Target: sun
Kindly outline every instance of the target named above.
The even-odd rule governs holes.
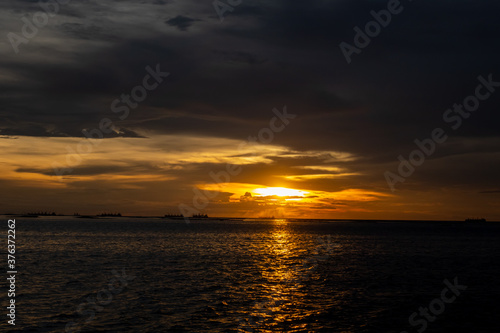
[[[265,188],[258,188],[252,191],[255,193],[261,196],[269,196],[290,197],[304,197],[307,192],[299,190],[286,188],[282,187],[269,187]]]

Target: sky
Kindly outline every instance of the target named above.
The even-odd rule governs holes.
[[[0,213],[23,213],[41,211],[89,214],[116,212],[129,215],[202,214],[217,216],[364,219],[462,220],[470,216],[500,221],[500,115],[500,44],[498,12],[500,3],[489,1],[351,1],[347,0],[271,1],[111,0],[57,1],[7,0],[0,3],[0,188]]]

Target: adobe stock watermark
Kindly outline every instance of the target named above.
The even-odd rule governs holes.
[[[234,7],[239,6],[242,2],[242,0],[225,0],[228,2],[226,3],[225,3],[220,0],[214,0],[212,4],[221,22],[223,22],[225,13],[229,11],[229,12],[233,12],[234,11]]]
[[[82,303],[77,307],[76,311],[81,317],[89,316],[85,319],[79,320],[79,322],[68,322],[65,327],[65,333],[76,333],[80,332],[84,326],[94,320],[96,316],[95,312],[101,312],[104,308],[103,306],[109,305],[113,299],[113,295],[117,295],[121,292],[128,286],[128,282],[133,280],[137,277],[128,275],[123,268],[121,275],[115,270],[112,270],[113,278],[109,281],[107,286],[98,292],[97,292],[95,296],[91,296],[86,299],[86,302]]]
[[[445,279],[443,283],[447,286],[441,291],[440,296],[432,300],[427,307],[420,307],[418,311],[411,314],[408,320],[410,325],[413,327],[419,327],[416,332],[423,333],[427,328],[429,323],[435,322],[436,318],[444,312],[446,308],[446,304],[450,304],[456,301],[457,297],[461,294],[461,292],[466,290],[467,286],[458,284],[458,278],[455,277],[452,284],[449,280]],[[400,333],[410,333],[407,331],[403,331]]]
[[[106,134],[110,134],[117,131],[112,120],[108,118],[102,118],[99,123],[98,127],[93,129],[83,129],[81,133],[85,136],[76,146],[76,150],[68,145],[64,148],[67,150],[66,159],[66,163],[63,165],[57,162],[52,163],[55,175],[59,176],[59,181],[63,181],[63,175],[71,173],[74,167],[80,165],[83,161],[83,156],[92,153],[95,146],[100,145]],[[165,78],[171,74],[168,72],[162,72],[158,63],[154,69],[147,65],[145,69],[147,73],[144,77],[141,84],[137,85],[131,89],[130,94],[121,94],[120,98],[113,100],[110,106],[111,112],[119,114],[119,120],[124,120],[130,115],[130,110],[138,107],[139,103],[144,101],[147,97],[148,93],[158,88]]]
[[[429,156],[435,153],[437,145],[445,142],[449,138],[444,128],[438,127],[431,131],[429,137],[422,140],[415,139],[414,142],[417,147],[415,150],[411,151],[407,159],[401,155],[397,156],[400,162],[397,170],[397,174],[390,171],[385,171],[384,176],[387,183],[392,192],[394,192],[396,183],[402,183],[415,172],[416,167],[421,166]],[[468,119],[479,107],[481,102],[487,100],[495,91],[497,87],[500,87],[500,82],[494,82],[490,73],[487,79],[482,76],[478,76],[479,83],[476,87],[473,95],[469,95],[463,100],[462,104],[455,103],[452,108],[446,110],[443,114],[443,121],[450,126],[452,130],[458,130],[462,124],[464,119]]]
[[[343,41],[339,45],[340,49],[348,64],[352,63],[352,58],[353,54],[360,54],[362,50],[366,48],[371,43],[372,39],[377,37],[381,33],[382,29],[387,27],[391,23],[393,16],[401,13],[404,8],[399,0],[389,0],[387,3],[387,9],[383,9],[377,12],[373,10],[369,12],[374,19],[366,23],[363,31],[360,27],[356,26],[353,29],[356,34],[353,39],[353,45]],[[410,2],[413,0],[407,0]]]
[[[67,5],[72,0],[50,0],[46,2],[39,1],[38,5],[42,10],[36,12],[32,15],[31,20],[28,17],[24,16],[20,19],[24,23],[19,34],[12,32],[7,33],[7,37],[15,53],[18,54],[20,44],[26,44],[38,35],[39,31],[49,23],[49,19],[54,17],[60,12],[60,5]]]
[[[301,265],[295,267],[289,276],[292,276],[289,278],[285,278],[281,281],[291,284],[293,286],[300,284],[306,281],[309,277],[317,268],[320,262],[327,260],[333,253],[333,248],[339,246],[339,243],[331,243],[331,234],[318,238],[319,244],[314,251],[314,255],[303,260]],[[256,310],[251,313],[256,313],[244,320],[242,317],[238,318],[239,324],[238,329],[248,332],[253,332],[261,326],[266,317],[271,317],[273,314],[273,308],[284,303],[284,299],[277,300],[277,297],[271,297],[271,300],[264,302],[257,302],[253,305]],[[259,317],[256,319],[252,318],[254,317]]]
[[[274,134],[283,131],[290,122],[290,120],[295,118],[296,114],[288,114],[286,104],[281,112],[275,107],[272,111],[275,115],[269,122],[269,127],[262,128],[258,131],[257,136],[249,136],[246,142],[244,142],[237,147],[240,152],[245,147],[249,145],[264,144],[270,144],[274,139]],[[179,204],[178,208],[186,223],[190,223],[189,216],[195,214],[200,214],[202,210],[208,206],[211,200],[215,198],[219,193],[219,191],[202,191],[196,187],[193,188],[194,196],[192,202],[194,207],[184,204]],[[225,170],[222,170],[216,173],[212,171],[209,172],[209,176],[220,189],[220,184],[226,183],[230,182],[231,178],[240,174],[243,170],[241,166],[227,163]],[[253,155],[254,157],[256,153],[254,150]]]

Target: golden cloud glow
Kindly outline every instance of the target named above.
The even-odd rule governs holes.
[[[268,187],[266,188],[258,188],[253,191],[255,193],[261,196],[270,196],[291,197],[304,197],[308,192],[303,191],[299,190],[286,188],[282,187]]]
[[[294,168],[302,169],[307,170],[315,170],[331,172],[336,173],[341,173],[345,171],[345,169],[340,167],[324,165],[314,165],[312,166],[295,166]]]
[[[295,189],[280,187],[263,187],[262,185],[241,183],[220,183],[218,184],[204,184],[198,186],[200,190],[212,191],[230,193],[229,202],[235,203],[252,201],[264,205],[304,205],[312,209],[316,205],[323,205],[330,202],[349,202],[356,203],[378,201],[394,195],[380,192],[357,189],[347,189],[333,192],[311,190]]]
[[[295,175],[281,176],[282,178],[293,181],[304,181],[318,179],[334,179],[343,177],[359,175],[359,173],[342,173],[338,174],[315,174]]]
[[[316,179],[328,179],[356,175],[347,168],[335,166],[333,161],[342,162],[356,158],[352,155],[326,151],[295,151],[283,146],[268,145],[250,146],[239,140],[211,137],[198,137],[178,135],[150,135],[142,133],[146,138],[115,138],[96,141],[67,137],[56,138],[24,137],[0,140],[0,148],[4,154],[0,157],[1,181],[7,181],[19,191],[18,197],[29,197],[30,206],[54,205],[55,198],[76,210],[82,210],[80,202],[90,202],[97,211],[103,206],[116,205],[127,211],[133,203],[141,214],[162,214],[166,203],[172,211],[180,203],[192,203],[194,194],[191,187],[196,187],[211,198],[208,208],[209,215],[254,217],[263,216],[290,217],[295,216],[310,217],[327,215],[336,216],[340,213],[365,210],[369,213],[389,195],[383,193],[353,188],[334,188],[330,191],[318,190]],[[226,183],[214,182],[209,171],[218,174],[225,172],[225,163],[240,165],[243,171],[233,177],[218,177]],[[72,171],[63,175],[63,180],[56,176],[53,167],[54,162],[59,165],[72,167]],[[81,144],[91,145],[91,152],[77,156],[76,151]],[[39,193],[51,193],[44,204],[39,203]],[[283,159],[291,165],[277,166],[276,157]],[[306,159],[311,165],[295,165],[302,159]],[[13,198],[10,205],[15,208],[19,206]],[[69,166],[69,161],[77,162]]]

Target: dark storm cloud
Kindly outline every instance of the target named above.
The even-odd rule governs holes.
[[[386,9],[387,1],[282,1],[246,2],[227,13],[226,19],[221,23],[210,4],[151,1],[139,7],[132,1],[86,1],[62,6],[58,17],[15,56],[6,39],[1,51],[0,67],[7,73],[0,80],[4,93],[0,97],[1,135],[54,136],[81,136],[81,129],[96,127],[102,117],[109,117],[122,129],[123,136],[137,136],[140,131],[168,134],[194,134],[232,138],[244,140],[268,123],[273,107],[281,108],[285,105],[300,118],[274,139],[273,143],[286,145],[298,150],[334,150],[350,152],[362,158],[350,164],[351,169],[371,173],[370,179],[380,179],[384,169],[397,167],[397,155],[408,154],[414,149],[413,139],[427,137],[434,127],[444,127],[443,112],[474,92],[478,76],[492,73],[495,80],[500,81],[500,72],[495,72],[500,49],[498,12],[500,4],[493,2],[456,1],[432,2],[402,2],[404,9],[360,54],[353,55],[353,62],[348,66],[338,46],[341,41],[353,44],[354,26],[363,27],[372,18],[369,11]],[[431,164],[446,168],[446,158],[471,153],[467,142],[473,139],[478,153],[476,160],[499,153],[499,146],[489,139],[498,137],[500,98],[498,90],[456,131],[448,132],[456,140],[442,145],[423,167],[415,176],[426,175],[428,183],[440,182],[440,174],[431,172]],[[143,81],[146,66],[157,65],[172,74],[121,122],[110,110],[110,103]],[[22,16],[40,9],[35,1],[6,1],[2,16],[6,30],[20,32]],[[462,166],[476,170],[476,161],[464,157]],[[59,42],[50,45],[50,38]]]
[[[228,60],[234,62],[240,62],[252,65],[257,64],[262,64],[268,60],[264,58],[260,58],[258,55],[247,52],[234,52],[218,51],[214,51],[214,53],[222,55],[224,60]]]
[[[140,174],[164,174],[165,170],[153,165],[145,163],[134,163],[136,164],[118,165],[112,165],[114,164],[106,165],[82,166],[74,168],[71,174],[75,176],[91,176],[111,174],[133,175]],[[24,173],[36,173],[49,176],[51,176],[55,173],[53,169],[23,168],[18,168],[15,172]]]
[[[194,22],[198,20],[187,17],[180,15],[179,15],[174,18],[165,21],[165,23],[171,26],[177,27],[178,29],[182,31],[186,31]]]
[[[107,40],[111,41],[113,40],[117,40],[117,38],[113,36],[108,34],[103,28],[96,25],[87,25],[80,23],[64,23],[59,26],[60,31],[64,32],[69,35],[73,36],[79,39],[88,40]]]

